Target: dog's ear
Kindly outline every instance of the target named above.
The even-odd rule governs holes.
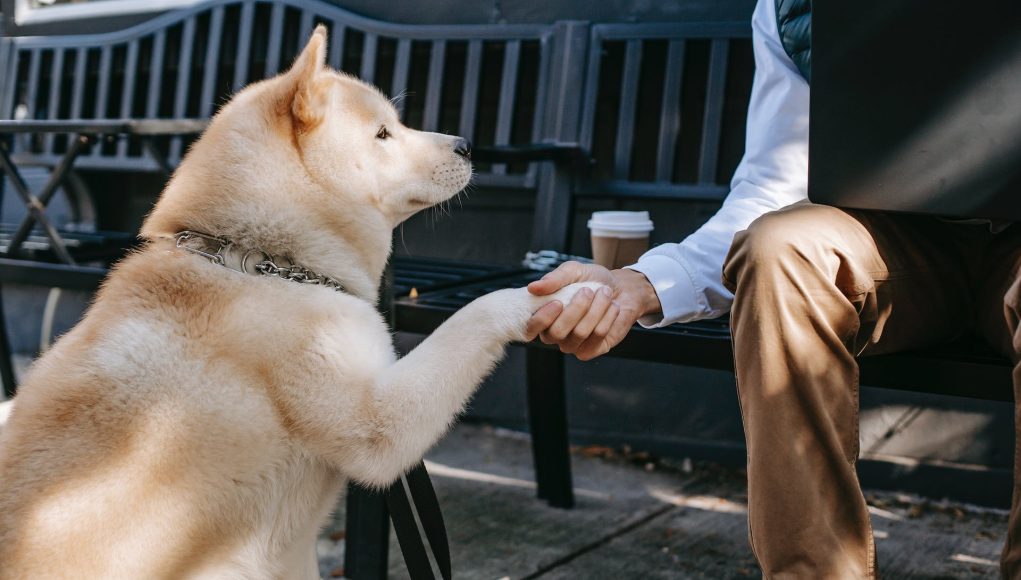
[[[293,116],[297,127],[301,131],[306,131],[321,123],[323,114],[316,80],[325,65],[327,34],[325,26],[321,24],[315,28],[305,48],[295,60],[287,75],[294,90],[290,105],[290,112]]]

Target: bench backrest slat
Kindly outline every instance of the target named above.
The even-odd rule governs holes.
[[[33,118],[36,112],[36,102],[42,55],[40,48],[29,52],[30,59],[26,100],[29,118]]]
[[[140,40],[136,39],[128,43],[124,69],[125,75],[121,92],[121,109],[119,114],[123,118],[128,118],[132,117],[133,96],[136,89],[136,84],[140,44]],[[128,145],[128,140],[122,139],[117,142],[117,155],[122,156],[127,155]]]
[[[158,115],[159,97],[162,91],[164,57],[166,44],[166,30],[160,30],[154,36],[152,46],[152,54],[149,75],[149,86],[146,104],[145,112],[146,118],[156,118]]]
[[[729,43],[726,39],[714,39],[711,44],[711,51],[709,64],[706,105],[702,130],[702,146],[699,157],[698,183],[705,184],[715,183],[718,159],[725,87],[726,80]]]
[[[656,150],[656,182],[663,184],[671,182],[673,176],[673,165],[676,154],[677,137],[681,129],[680,100],[684,72],[685,40],[680,40],[669,40],[660,117],[660,124]]]
[[[215,97],[218,63],[220,56],[220,41],[223,35],[224,11],[223,5],[213,8],[210,24],[207,31],[206,53],[203,68],[202,88],[199,113],[200,117],[208,117],[212,115],[215,102]]]
[[[266,77],[272,76],[280,72],[281,67],[280,58],[282,46],[282,40],[284,17],[284,5],[281,3],[273,3],[269,19],[270,25],[269,33],[266,43],[266,48],[267,52],[265,69],[261,76]]]
[[[410,72],[412,43],[410,39],[400,39],[397,44],[391,93],[391,98],[396,100],[395,104],[399,112],[403,113],[406,97],[408,78]]]
[[[442,40],[436,40],[431,43],[429,55],[429,65],[422,125],[422,129],[426,131],[437,131],[439,127],[439,119],[441,104],[441,90],[443,86],[444,67],[447,51],[447,43]]]
[[[475,122],[477,115],[477,106],[478,92],[481,75],[481,68],[483,49],[483,44],[481,40],[469,40],[467,49],[464,80],[461,99],[461,112],[458,126],[460,136],[471,136],[475,134]]]
[[[301,16],[301,20],[298,37],[300,39],[305,39],[310,37],[313,27],[315,18],[314,12],[307,10],[302,12]]]
[[[515,93],[514,88],[517,83],[521,54],[521,41],[510,41],[505,45],[501,73],[501,80],[494,141],[495,145],[506,145],[510,143],[511,130],[515,111]],[[494,164],[493,173],[502,174],[506,172],[506,164]]]
[[[238,41],[236,49],[234,77],[231,86],[233,92],[239,91],[246,83],[249,74],[251,46],[255,7],[254,2],[248,1],[241,5],[238,28]]]
[[[377,55],[378,35],[369,33],[364,36],[363,42],[362,55],[359,77],[370,83],[375,83],[375,74]]]
[[[344,55],[343,53],[346,39],[347,28],[340,22],[334,21],[331,27],[329,37],[330,38],[328,59],[329,65],[340,70]]]
[[[183,118],[187,116],[186,109],[193,51],[195,42],[196,16],[192,16],[185,20],[178,49],[178,57],[176,69],[177,73],[173,113],[174,118]],[[174,137],[171,141],[169,157],[173,159],[181,158],[182,146],[182,140]],[[102,67],[99,71],[106,71],[108,68]],[[101,79],[109,76],[101,73]]]
[[[52,51],[52,58],[48,84],[48,91],[45,117],[48,119],[53,119],[57,118],[57,111],[60,104],[60,83],[65,53],[65,49],[56,49]],[[52,147],[53,135],[45,135],[44,140],[45,146],[48,148]]]
[[[642,62],[642,44],[640,40],[633,39],[627,41],[625,50],[624,67],[620,86],[621,95],[615,147],[613,174],[615,179],[626,180],[630,170],[635,118],[638,96],[640,73]]]

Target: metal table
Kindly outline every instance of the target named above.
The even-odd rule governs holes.
[[[58,231],[46,214],[47,205],[73,172],[75,161],[91,147],[108,140],[133,136],[139,138],[146,153],[169,175],[173,169],[167,158],[156,145],[155,138],[195,135],[201,133],[209,123],[207,119],[101,120],[0,120],[0,169],[9,179],[15,191],[26,208],[27,214],[11,232],[6,249],[0,253],[0,284],[8,282],[77,289],[95,289],[106,274],[106,269],[80,265],[72,253],[75,244],[68,244],[70,234]],[[52,167],[52,174],[38,193],[31,191],[15,160],[14,135],[65,134],[71,136],[66,152]],[[16,386],[2,306],[2,286],[0,286],[0,375],[6,395],[13,396]],[[26,260],[22,254],[26,242],[36,225],[41,229],[57,263]]]

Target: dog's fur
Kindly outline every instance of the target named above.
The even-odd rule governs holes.
[[[31,368],[0,438],[0,576],[4,578],[317,578],[314,540],[347,479],[384,487],[415,463],[441,435],[511,340],[523,340],[529,314],[551,299],[567,301],[578,286],[543,300],[521,289],[501,291],[470,303],[403,359],[395,358],[390,333],[374,306],[378,283],[389,254],[391,229],[415,212],[453,196],[470,181],[470,162],[453,151],[455,138],[403,128],[392,105],[375,89],[324,66],[325,32],[319,27],[289,72],[245,89],[223,108],[180,166],[141,230],[147,244],[115,267],[84,319]],[[225,237],[239,246],[282,255],[344,283],[345,292],[231,271],[174,246],[173,233],[188,229]],[[393,137],[377,137],[384,124]]]

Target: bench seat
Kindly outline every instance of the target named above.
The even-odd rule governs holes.
[[[895,354],[863,357],[860,362],[863,385],[921,392],[1002,401],[1013,401],[1010,362],[993,352],[988,346],[974,339],[967,338],[929,349]],[[733,363],[729,321],[724,318],[651,329],[636,326],[624,341],[607,354],[614,357],[732,371]],[[428,334],[460,308],[481,295],[503,288],[521,287],[541,276],[543,272],[528,271],[469,283],[422,293],[416,298],[402,297],[395,301],[395,328],[408,332]],[[537,341],[530,346],[549,348]]]

